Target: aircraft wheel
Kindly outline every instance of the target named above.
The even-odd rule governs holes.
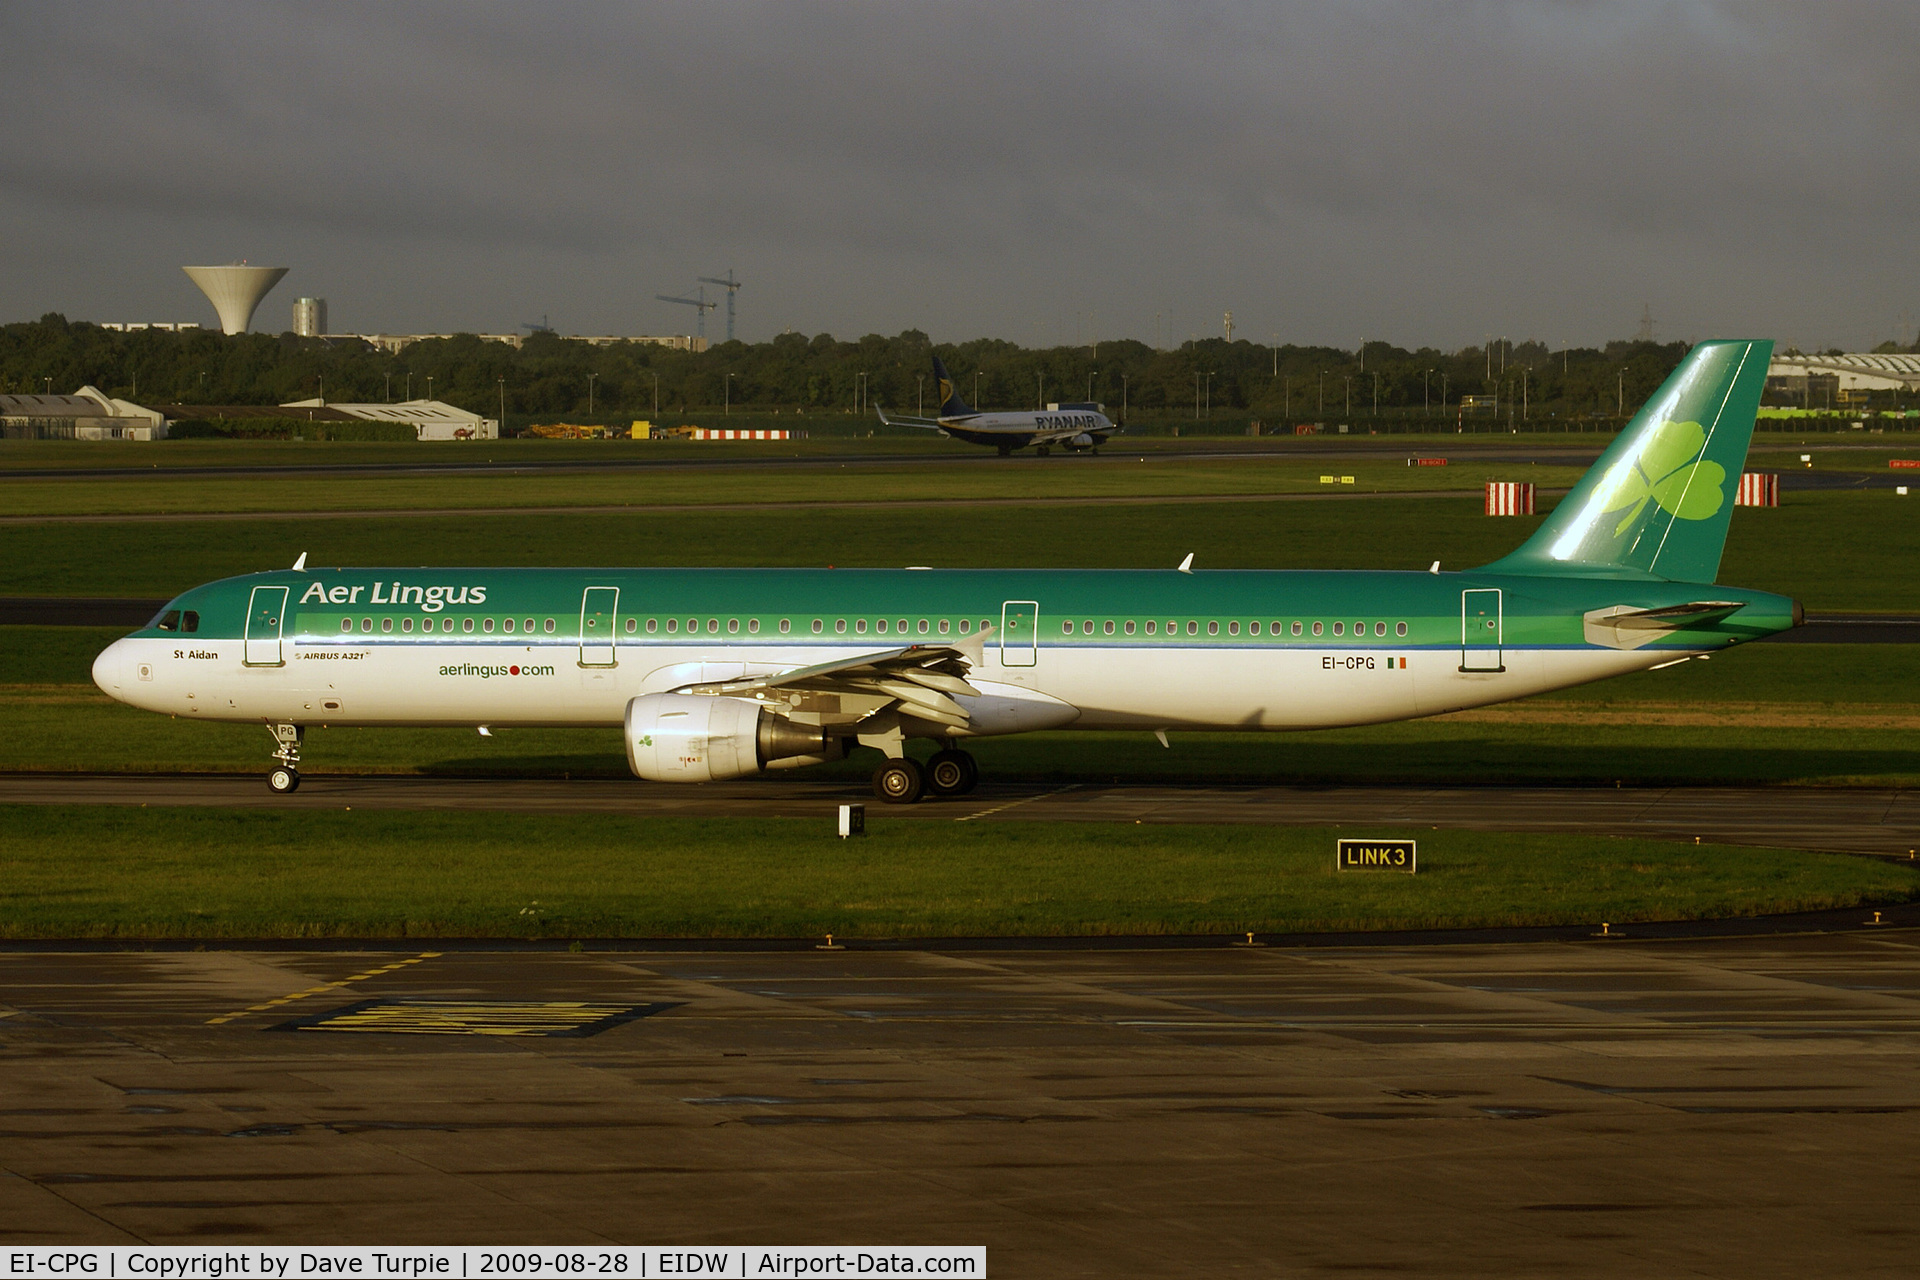
[[[300,777],[296,769],[282,766],[272,769],[267,777],[268,784],[271,790],[280,794],[289,794],[297,790],[300,782]]]
[[[1049,456],[1051,449],[1047,446],[1036,446],[1035,451],[1037,455],[1042,457]]]
[[[1003,458],[1011,456],[1012,452],[1011,446],[1005,445],[1001,445],[997,447],[998,455]]]
[[[872,784],[875,796],[887,804],[913,804],[921,798],[925,785],[925,776],[919,764],[910,757],[886,760],[874,773]]]
[[[979,775],[977,763],[969,753],[956,749],[939,751],[930,758],[925,767],[927,789],[936,796],[945,797],[959,796],[971,792],[977,784]]]

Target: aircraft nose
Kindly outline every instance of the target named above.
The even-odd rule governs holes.
[[[124,692],[131,676],[130,666],[132,662],[131,647],[125,639],[112,643],[96,657],[91,670],[92,678],[97,687],[109,696],[125,701]]]

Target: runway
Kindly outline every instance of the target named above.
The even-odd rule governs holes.
[[[0,776],[0,804],[170,805],[305,809],[341,808],[627,814],[657,816],[812,818],[831,823],[841,803],[866,803],[873,820],[1224,823],[1293,826],[1362,826],[1375,835],[1416,834],[1421,828],[1581,833],[1846,852],[1904,858],[1920,848],[1920,793],[1890,789],[1459,787],[1204,787],[1105,785],[1055,787],[987,782],[970,796],[906,806],[882,806],[860,781],[759,779],[701,785],[655,784],[630,779],[536,780],[307,775],[291,797],[270,793],[260,775],[13,775]]]
[[[0,1116],[0,1215],[9,1243],[984,1243],[993,1277],[1088,1275],[1777,1276],[1910,1274],[1917,1235],[1909,1198],[1920,1140],[1920,935],[1904,929],[1688,943],[1601,941],[1466,947],[1026,952],[611,953],[514,950],[0,952],[0,1056],[9,1083]]]

